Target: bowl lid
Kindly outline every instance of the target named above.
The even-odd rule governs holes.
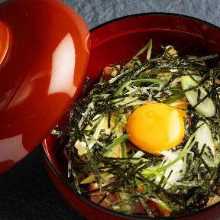
[[[0,174],[10,169],[15,163],[23,158],[37,146],[55,125],[73,99],[76,95],[79,87],[82,85],[85,74],[85,70],[89,55],[88,48],[88,39],[89,34],[88,29],[82,18],[71,9],[58,0],[10,0],[0,4]]]

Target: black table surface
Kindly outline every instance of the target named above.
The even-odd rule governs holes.
[[[35,151],[31,153],[28,157],[23,160],[14,168],[4,175],[0,176],[0,220],[21,220],[26,219],[47,220],[51,219],[54,220],[58,219],[59,220],[82,220],[83,218],[78,214],[69,208],[67,204],[63,200],[50,181],[45,170],[43,160],[43,151],[41,146],[38,146]],[[90,28],[92,28],[100,24],[118,17],[126,15],[147,12],[168,12],[179,13],[197,17],[220,26],[220,0],[65,0],[65,2],[73,7],[81,14],[88,24]]]

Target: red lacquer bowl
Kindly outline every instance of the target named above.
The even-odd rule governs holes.
[[[8,170],[33,150],[45,137],[48,133],[48,130],[53,128],[57,124],[57,119],[61,116],[76,94],[82,83],[89,55],[87,42],[89,34],[87,27],[83,19],[70,8],[58,0],[10,0],[0,4],[0,174]]]
[[[97,79],[105,66],[113,63],[117,64],[126,62],[130,58],[151,38],[153,39],[153,44],[157,51],[162,45],[173,44],[181,54],[197,54],[220,53],[220,28],[200,20],[184,16],[169,14],[154,13],[152,14],[143,14],[130,16],[122,18],[106,23],[91,31],[91,52],[89,65],[87,71],[87,75],[93,79]],[[54,137],[50,136],[45,139],[43,144],[46,155],[46,162],[49,174],[56,187],[70,205],[88,219],[93,220],[97,220],[106,219],[110,220],[135,219],[151,219],[140,217],[128,216],[110,211],[100,207],[80,196],[69,187],[66,175],[66,162],[62,155],[63,149],[57,146]],[[220,218],[220,203],[192,215],[180,217],[177,219],[192,220],[216,220]]]

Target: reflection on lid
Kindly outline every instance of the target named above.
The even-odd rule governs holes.
[[[51,78],[49,87],[48,92],[48,94],[61,93],[67,93],[71,98],[75,91],[73,82],[74,78],[75,60],[75,48],[73,40],[71,35],[67,34],[62,40],[57,47],[54,52],[52,58],[52,67]]]
[[[6,58],[9,51],[9,49],[11,42],[11,36],[9,28],[6,24],[1,21],[0,22],[0,65],[2,65]]]
[[[11,161],[18,161],[18,160],[28,154],[27,150],[23,147],[22,139],[22,135],[21,134],[16,136],[4,139],[1,139],[0,142],[1,153],[0,156],[0,162],[3,162],[8,160]]]

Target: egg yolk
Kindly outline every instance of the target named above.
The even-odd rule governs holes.
[[[136,146],[142,150],[154,154],[160,154],[160,152],[167,150],[176,146],[180,144],[183,140],[185,131],[184,126],[184,116],[179,110],[175,108],[162,103],[148,103],[140,107],[139,107],[129,116],[126,128],[128,135],[129,140]]]

